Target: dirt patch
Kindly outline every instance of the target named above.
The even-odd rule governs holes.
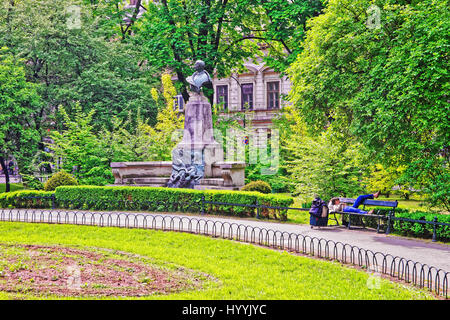
[[[22,293],[36,295],[77,296],[103,296],[112,297],[116,296],[135,297],[159,294],[166,294],[188,290],[197,290],[202,288],[202,284],[211,278],[207,275],[182,268],[164,267],[152,263],[149,258],[105,249],[81,249],[55,246],[19,245],[0,244],[0,291],[15,293]]]

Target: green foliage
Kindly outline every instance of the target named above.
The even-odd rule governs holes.
[[[7,193],[0,193],[0,207],[5,208],[11,207],[18,208],[52,208],[52,200],[50,197],[54,196],[54,192],[39,191],[33,190],[20,190],[16,191]]]
[[[320,132],[331,124],[335,128],[349,128],[348,134],[358,139],[374,163],[380,163],[387,167],[406,166],[401,183],[427,192],[431,203],[449,208],[449,171],[448,142],[450,138],[450,121],[447,97],[450,83],[448,75],[448,49],[450,12],[447,1],[428,0],[412,2],[398,5],[396,1],[342,0],[330,0],[323,14],[308,21],[309,27],[303,50],[289,72],[293,85],[290,99],[300,111],[311,131]],[[367,23],[372,14],[368,8],[374,4],[380,8],[381,16],[379,27],[370,27]]]
[[[361,177],[366,170],[365,159],[360,150],[361,146],[352,139],[348,139],[338,130],[331,128],[326,132],[314,137],[308,134],[305,123],[297,110],[288,107],[284,114],[285,124],[280,133],[280,144],[284,161],[283,165],[295,187],[295,193],[303,201],[309,201],[318,195],[324,200],[339,196],[347,197],[356,195],[364,191],[361,181]]]
[[[261,204],[288,207],[293,201],[291,197],[272,195],[266,195],[256,192],[247,192],[212,190],[201,190],[166,188],[138,187],[109,187],[80,186],[76,187],[60,187],[56,189],[56,199],[61,206],[68,208],[78,208],[102,210],[126,210],[124,209],[170,212],[200,212],[202,209],[202,197],[207,201],[253,205],[258,201]],[[209,204],[205,204],[203,208],[206,214],[214,214],[238,216],[247,216],[254,217],[256,213],[255,209],[250,207]],[[267,216],[276,217],[280,219],[286,219],[286,210],[282,210],[268,209]]]
[[[267,182],[259,180],[255,181],[253,181],[245,185],[241,190],[242,191],[255,191],[260,192],[266,194],[268,194],[272,192],[272,190],[270,186]]]
[[[0,148],[0,157],[7,159],[9,155],[13,155],[17,161],[22,172],[26,171],[29,162],[37,148],[37,143],[39,140],[39,133],[33,126],[32,118],[35,113],[36,109],[40,104],[40,98],[37,92],[37,86],[27,81],[23,65],[23,61],[17,59],[9,49],[2,47],[0,51],[0,141],[2,141]]]
[[[303,48],[301,44],[304,39],[306,32],[306,21],[310,18],[320,13],[325,2],[317,0],[307,1],[298,0],[294,1],[276,0],[259,1],[262,8],[266,16],[265,18],[268,23],[265,24],[265,28],[261,28],[259,21],[251,19],[254,25],[246,30],[249,33],[253,33],[257,37],[261,37],[266,44],[268,44],[267,48],[268,52],[263,58],[265,62],[279,72],[284,72],[302,51]]]
[[[57,166],[60,158],[63,162],[62,169],[68,172],[74,171],[75,177],[83,184],[98,184],[103,185],[113,182],[113,177],[111,172],[107,155],[108,149],[105,148],[100,137],[95,134],[91,124],[94,113],[92,110],[89,114],[82,113],[80,105],[77,103],[75,116],[72,120],[63,108],[60,111],[64,119],[64,124],[66,128],[61,132],[53,131],[49,134],[54,141],[46,146],[54,152],[47,154],[54,159],[55,166]]]
[[[431,239],[433,235],[433,224],[424,224],[405,221],[401,221],[395,220],[393,226],[393,233],[401,235],[427,239]],[[408,212],[407,210],[403,210],[403,212],[396,213],[395,216],[399,218],[405,218],[409,219],[418,220],[433,221],[436,216],[437,218],[437,222],[442,223],[450,224],[450,215],[421,212],[418,211],[414,212]],[[437,240],[446,242],[450,242],[450,226],[436,226],[436,234]]]
[[[42,182],[36,177],[31,175],[23,174],[21,175],[24,187],[28,189],[36,190],[40,190],[44,189],[44,186]]]
[[[130,112],[136,116],[138,107],[143,107],[141,113],[154,124],[157,110],[150,93],[151,87],[158,82],[158,77],[154,77],[155,70],[143,61],[139,46],[135,46],[125,41],[118,41],[116,33],[120,32],[118,27],[122,24],[123,11],[113,12],[118,1],[102,1],[90,2],[79,0],[25,0],[21,1],[3,1],[0,5],[0,46],[5,45],[9,47],[14,55],[26,58],[24,65],[28,80],[39,85],[39,93],[43,101],[32,115],[32,127],[44,135],[47,128],[59,127],[53,110],[60,105],[64,106],[67,112],[71,115],[76,102],[80,102],[86,112],[96,109],[97,113],[92,122],[97,130],[106,125],[110,127],[113,115],[125,120]],[[72,5],[80,7],[79,27],[68,27],[68,21],[72,18],[67,9]]]
[[[211,75],[215,73],[221,78],[229,74],[234,69],[242,69],[242,63],[249,58],[254,58],[259,55],[264,56],[260,50],[261,45],[270,48],[271,56],[268,62],[278,69],[283,69],[289,61],[285,56],[291,54],[291,60],[299,51],[298,46],[299,40],[303,37],[304,23],[307,18],[318,12],[321,7],[321,1],[266,1],[248,0],[226,1],[202,1],[196,0],[188,1],[168,0],[161,2],[153,2],[149,3],[145,17],[136,31],[136,37],[132,39],[144,47],[149,64],[161,70],[166,69],[173,70],[177,75],[184,98],[188,100],[188,85],[185,76],[192,73],[191,65],[199,58],[205,61],[207,70]],[[211,96],[211,91],[207,91],[206,95]]]
[[[270,170],[270,165],[267,164],[267,162],[263,163],[260,158],[256,164],[247,164],[245,170],[245,177],[249,184],[254,181],[262,181],[266,182],[274,193],[281,193],[290,192],[294,191],[294,184],[290,178],[288,173],[283,166],[278,166],[277,170],[273,174]],[[285,160],[281,157],[278,161],[282,162]],[[267,172],[272,173],[267,175]]]
[[[74,185],[78,185],[78,184],[77,180],[65,171],[61,170],[50,177],[48,181],[45,183],[44,188],[45,191],[54,191],[57,187],[62,186]]]

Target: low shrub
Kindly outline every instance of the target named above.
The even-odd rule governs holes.
[[[45,191],[54,191],[57,187],[62,186],[74,185],[78,185],[78,183],[76,179],[65,171],[61,170],[53,175],[53,176],[49,178],[49,180],[45,183],[44,188]]]
[[[256,213],[256,208],[241,205],[254,205],[258,203],[268,206],[280,206],[287,207],[293,203],[293,199],[289,197],[276,195],[265,195],[258,192],[248,192],[217,190],[199,190],[171,188],[135,187],[68,186],[62,186],[57,188],[55,193],[57,201],[62,207],[102,210],[144,210],[162,212],[203,212],[207,214],[220,215],[245,216],[254,217]],[[266,208],[263,215],[269,218],[286,219],[287,209]],[[202,198],[206,203],[202,204]],[[227,204],[238,204],[242,206]]]
[[[11,207],[18,208],[52,208],[52,198],[55,193],[51,192],[32,190],[22,190],[6,193],[0,193],[0,207],[5,208]]]
[[[241,190],[242,191],[253,191],[262,192],[260,193],[268,194],[272,192],[272,189],[270,185],[266,182],[261,180],[256,180],[258,181],[253,181],[245,185]]]
[[[418,237],[418,238],[431,239],[433,235],[433,224],[425,224],[421,223],[398,220],[394,220],[393,227],[393,233],[405,236]],[[421,212],[415,211],[417,212],[404,212],[396,213],[395,217],[400,218],[404,218],[408,219],[417,220],[433,221],[436,216],[437,222],[442,223],[450,224],[450,215],[440,214]],[[436,227],[436,234],[437,240],[446,242],[450,241],[450,226],[438,225]]]

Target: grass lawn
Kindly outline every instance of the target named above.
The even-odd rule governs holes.
[[[11,192],[14,191],[25,189],[24,188],[23,184],[19,183],[12,183],[10,184]],[[6,184],[2,183],[1,185],[0,183],[0,193],[1,193],[5,192],[6,188]]]
[[[308,211],[292,210],[288,210],[287,215],[287,221],[288,223],[309,224],[310,222],[310,216]],[[302,208],[302,202],[297,198],[293,198],[294,202],[291,207],[298,208]]]
[[[273,299],[277,300],[288,299],[296,300],[307,299],[408,299],[430,299],[434,298],[425,291],[379,278],[379,286],[374,287],[369,285],[374,278],[370,273],[343,266],[338,263],[318,260],[232,241],[182,233],[149,230],[84,226],[39,224],[8,222],[0,222],[1,243],[8,243],[50,245],[61,245],[82,248],[91,247],[104,248],[123,251],[151,258],[154,263],[160,265],[180,266],[210,275],[216,280],[209,280],[202,290],[184,292],[167,295],[148,296],[143,298],[158,299],[214,299],[218,300],[233,299]],[[44,299],[56,297],[34,297],[29,294],[0,292],[0,299],[24,298],[29,299]]]

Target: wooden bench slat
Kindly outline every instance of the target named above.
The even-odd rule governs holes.
[[[364,205],[383,206],[388,207],[397,207],[398,203],[397,201],[393,202],[389,201],[375,200],[373,200],[370,199],[363,202]]]
[[[398,201],[389,201],[377,200],[367,199],[361,204],[366,205],[379,206],[392,207],[394,208],[398,206]],[[351,204],[353,204],[356,200],[357,199],[347,198],[340,198],[340,201],[344,203]]]
[[[341,211],[337,212],[329,212],[334,215],[334,220],[336,221],[336,225],[339,225],[338,219],[336,218],[336,214],[348,214],[349,219],[348,223],[348,227],[350,230],[350,217],[353,216],[366,217],[378,219],[378,223],[377,230],[378,234],[380,231],[380,224],[381,220],[385,221],[388,219],[385,215],[373,214],[367,214],[369,213],[364,214],[353,212],[346,212]],[[366,199],[362,204],[364,206],[373,206],[388,207],[392,208],[391,212],[394,213],[395,209],[398,205],[398,201],[387,201],[370,199]],[[350,204],[354,204],[357,199],[349,198],[339,198],[342,203]],[[364,229],[365,227],[364,221],[360,219]],[[369,211],[366,208],[365,210]]]

